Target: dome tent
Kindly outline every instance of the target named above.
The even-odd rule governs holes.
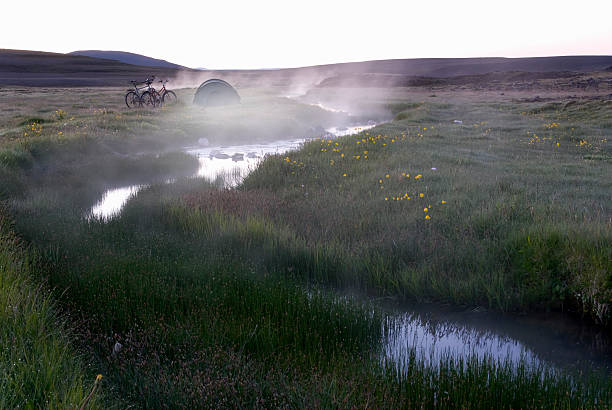
[[[220,79],[209,79],[200,85],[194,96],[194,104],[205,106],[218,106],[239,104],[241,100],[236,90],[228,83]]]

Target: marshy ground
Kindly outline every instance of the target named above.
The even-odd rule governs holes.
[[[64,408],[81,404],[99,372],[104,379],[89,406],[103,408],[293,407],[434,408],[606,408],[612,400],[609,370],[584,374],[543,363],[508,363],[472,355],[437,357],[435,365],[407,349],[404,366],[379,360],[388,313],[377,301],[443,304],[520,315],[563,314],[608,336],[612,317],[612,178],[612,102],[606,92],[570,93],[562,91],[514,92],[409,88],[345,90],[333,87],[313,90],[297,100],[284,97],[282,90],[245,89],[241,107],[203,110],[187,103],[163,111],[125,109],[121,89],[70,89],[4,88],[0,116],[0,198],[1,340],[6,347],[0,354],[2,408],[26,405]],[[271,141],[288,136],[316,137],[296,150],[266,157],[236,188],[227,190],[222,182],[189,177],[198,169],[198,160],[182,151],[205,137],[212,146]],[[84,217],[105,190],[129,184],[147,184],[115,218],[106,220]],[[327,127],[370,121],[382,123],[356,135],[333,138],[322,135]],[[317,102],[356,113],[332,112],[311,104]],[[190,102],[193,90],[179,90],[179,100]],[[350,104],[339,96],[350,94]]]

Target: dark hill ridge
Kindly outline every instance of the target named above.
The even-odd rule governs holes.
[[[469,80],[468,76],[485,76],[477,81],[496,80],[494,81],[524,80],[522,73],[534,79],[568,77],[573,73],[586,73],[603,71],[612,64],[612,56],[561,56],[557,57],[514,58],[493,57],[489,58],[442,58],[381,60],[323,65],[306,67],[271,70],[216,70],[202,71],[204,78],[219,77],[227,80],[239,87],[294,84],[304,82],[321,86],[369,86],[373,87],[424,86],[449,83],[446,79],[457,77],[465,77],[462,82]]]
[[[612,64],[612,56],[557,56],[549,57],[510,58],[498,57],[472,58],[438,58],[382,60],[325,65],[299,68],[297,70],[333,71],[337,74],[349,73],[353,74],[368,73],[395,74],[434,77],[451,77],[463,75],[470,75],[485,74],[493,72],[515,72],[519,71],[530,72],[585,72],[602,71]]]
[[[180,69],[186,69],[187,67],[172,63],[165,60],[153,58],[138,54],[128,52],[116,51],[90,50],[81,50],[68,53],[70,55],[84,56],[119,61],[123,63],[134,65],[152,67],[158,67]]]
[[[0,49],[0,85],[51,86],[123,86],[129,84],[129,80],[141,80],[153,74],[160,78],[177,78],[181,72],[184,85],[196,86],[209,78],[223,78],[240,87],[277,85],[284,86],[301,82],[311,85],[320,84],[341,85],[344,77],[357,83],[363,80],[383,86],[411,85],[415,81],[420,84],[424,81],[415,77],[427,77],[432,84],[441,79],[464,76],[488,76],[492,73],[509,73],[514,76],[521,72],[530,73],[579,73],[603,71],[612,66],[612,56],[571,56],[524,58],[441,58],[382,60],[334,64],[307,67],[269,70],[194,70],[169,63],[172,67],[145,66],[130,64],[111,59],[91,57],[79,55]],[[162,61],[131,53],[122,53],[145,62]]]
[[[113,60],[66,54],[32,51],[0,49],[0,85],[47,86],[128,86],[130,80],[142,80],[152,75],[162,78],[173,78],[178,74],[179,70],[173,68],[151,67],[138,66],[123,63]],[[181,71],[192,71],[187,68]]]

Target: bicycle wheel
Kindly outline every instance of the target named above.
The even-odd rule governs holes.
[[[125,102],[129,109],[130,108],[135,108],[139,106],[140,106],[141,102],[140,97],[133,91],[129,91],[125,96]]]
[[[162,96],[156,91],[153,92],[154,103],[154,107],[160,107],[162,104]]]
[[[155,107],[155,99],[153,95],[148,91],[146,91],[141,95],[140,100],[140,102],[142,106],[149,108]]]
[[[162,96],[162,104],[170,106],[175,105],[178,101],[176,94],[172,91],[165,91],[163,95]]]

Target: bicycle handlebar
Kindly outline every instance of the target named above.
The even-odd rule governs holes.
[[[136,81],[132,80],[130,80],[130,84],[131,83],[135,86],[138,84],[145,84],[150,85],[154,80],[156,76],[152,76],[151,78],[147,78],[145,81],[141,82]]]

